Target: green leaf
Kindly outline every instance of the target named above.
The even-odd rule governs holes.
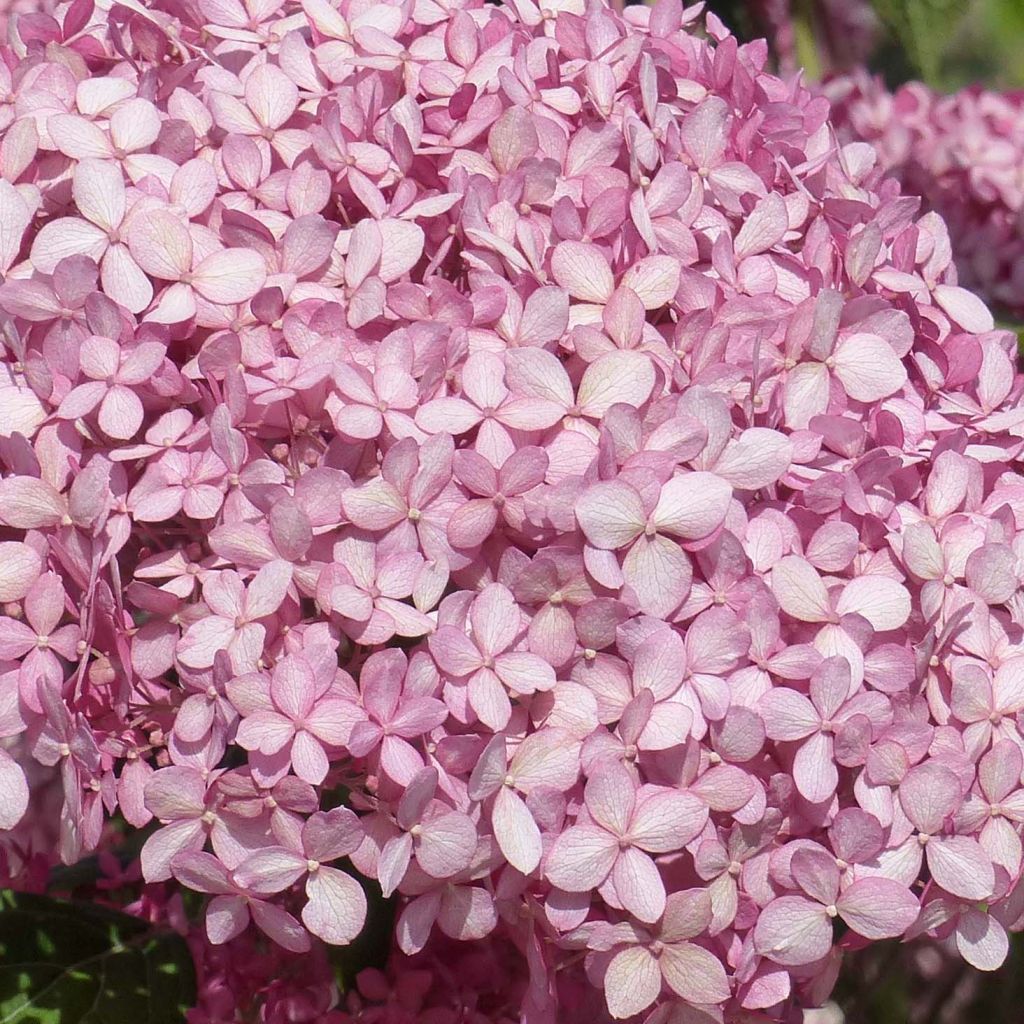
[[[174,932],[154,931],[147,922],[99,906],[4,890],[0,892],[0,1024],[180,1024],[195,1001],[194,967],[186,942]]]

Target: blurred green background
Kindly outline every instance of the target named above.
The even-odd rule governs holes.
[[[788,9],[796,30],[797,63],[813,78],[859,63],[859,54],[851,55],[850,34],[858,34],[862,25],[875,23],[874,45],[864,48],[868,68],[883,75],[891,88],[915,78],[947,93],[976,82],[998,90],[1024,89],[1024,0],[713,0],[707,5],[742,38],[772,37],[772,19]]]

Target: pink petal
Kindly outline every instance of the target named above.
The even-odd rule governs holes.
[[[841,340],[834,351],[834,371],[850,398],[863,402],[875,402],[894,394],[906,384],[907,374],[905,367],[889,343],[882,338],[871,334],[853,334]]]
[[[833,743],[832,737],[822,732],[816,732],[801,745],[794,758],[793,777],[800,795],[812,803],[820,803],[830,798],[835,792],[839,778],[834,760]]]
[[[628,268],[622,278],[621,285],[635,293],[646,310],[656,310],[672,300],[679,286],[680,270],[678,261],[669,256],[656,255],[646,257]]]
[[[236,895],[220,895],[211,900],[206,910],[205,925],[208,938],[213,945],[224,944],[239,935],[249,924],[249,913],[244,900]]]
[[[10,756],[6,751],[0,751],[0,830],[12,830],[23,817],[28,808],[29,790],[23,770]]]
[[[844,890],[836,903],[840,915],[853,931],[869,939],[894,938],[904,933],[917,919],[921,907],[910,890],[890,879],[882,877],[867,877],[856,880]]]
[[[144,413],[141,401],[133,391],[116,383],[105,395],[100,405],[98,420],[101,428],[108,436],[121,440],[126,440],[134,436],[142,424]]]
[[[478,839],[476,827],[469,817],[456,811],[430,819],[422,824],[416,847],[416,859],[421,868],[429,875],[436,878],[445,878],[465,870],[470,864],[476,849]]]
[[[639,945],[619,951],[611,960],[604,977],[604,990],[609,1012],[615,1019],[624,1019],[643,1012],[656,1000],[661,990],[661,971],[656,960],[647,948]]]
[[[31,254],[32,263],[40,272],[51,273],[61,260],[73,255],[84,255],[98,262],[108,247],[108,238],[103,230],[80,218],[68,217],[47,222],[40,230],[33,243]]]
[[[509,788],[503,786],[498,791],[492,811],[491,819],[495,837],[502,852],[510,864],[525,875],[531,874],[539,864],[542,853],[541,835],[536,823],[523,801]]]
[[[119,165],[111,161],[83,160],[76,167],[73,180],[73,197],[81,215],[105,232],[110,232],[121,224],[126,211],[126,195],[122,171]]]
[[[635,407],[641,407],[651,395],[655,382],[655,372],[651,360],[644,354],[633,351],[614,351],[602,356],[587,368],[580,383],[577,396],[577,404],[584,415],[594,418],[601,418],[613,405],[623,404]]]
[[[570,892],[586,892],[600,886],[608,876],[619,854],[618,842],[610,832],[590,826],[575,826],[558,835],[547,856],[544,872],[553,885]]]
[[[164,827],[155,832],[146,840],[140,855],[140,860],[143,877],[149,882],[164,881],[172,877],[171,863],[175,856],[184,851],[198,851],[202,849],[205,839],[202,823],[198,821],[178,821]]]
[[[299,853],[279,847],[267,847],[248,856],[235,870],[235,877],[239,885],[256,893],[269,894],[280,892],[288,888],[308,871],[307,859]]]
[[[936,883],[952,895],[976,901],[989,899],[995,887],[995,875],[991,860],[975,839],[965,836],[936,836],[931,839],[925,849],[929,869]]]
[[[576,516],[589,543],[604,550],[615,550],[632,542],[644,529],[646,518],[639,494],[630,486],[620,481],[594,484],[578,498],[575,507]]]
[[[771,192],[757,203],[742,225],[734,240],[734,249],[736,260],[741,261],[749,256],[768,251],[781,241],[788,227],[788,214],[784,199],[777,193]]]
[[[695,540],[707,536],[720,526],[727,512],[732,496],[732,487],[724,480],[712,473],[694,472],[676,476],[663,485],[657,506],[652,517],[660,530],[691,540]]]
[[[660,874],[652,858],[635,847],[629,847],[620,851],[613,868],[611,877],[616,893],[624,908],[644,923],[655,923],[665,910],[666,891]]]
[[[144,217],[132,218],[127,240],[129,248],[136,263],[150,276],[167,281],[178,281],[192,269],[192,242],[188,231],[181,221],[168,212],[153,209]]]
[[[756,490],[777,482],[789,469],[793,458],[793,443],[779,431],[755,427],[743,431],[737,439],[729,444],[714,466],[714,474],[737,489]]]
[[[680,849],[698,835],[708,819],[708,809],[702,800],[690,793],[668,790],[663,790],[642,798],[637,805],[628,826],[629,836],[636,845],[649,852],[662,853]]]
[[[320,742],[310,733],[303,730],[296,733],[291,752],[291,760],[296,776],[312,785],[319,785],[326,777],[329,767],[328,759]]]
[[[782,558],[772,569],[771,580],[772,589],[783,611],[800,621],[813,622],[826,622],[831,614],[827,590],[817,571],[804,559],[793,555]]]
[[[777,963],[787,966],[800,966],[821,960],[829,951],[832,944],[832,925],[822,906],[801,896],[783,896],[772,901],[762,910],[753,933],[754,946],[758,953]]]
[[[438,925],[445,934],[452,938],[464,941],[482,938],[493,930],[497,923],[497,916],[492,897],[487,891],[477,886],[456,886],[448,891],[442,902],[438,918]]]
[[[994,321],[991,313],[981,299],[966,289],[950,285],[938,285],[931,291],[939,306],[949,315],[952,320],[965,330],[977,334],[985,333],[994,330]]]
[[[350,876],[334,868],[321,867],[308,876],[306,884],[307,903],[302,912],[302,919],[308,930],[332,945],[346,945],[353,941],[361,931],[366,918],[367,904],[362,887]]]
[[[666,945],[660,960],[661,971],[667,984],[677,995],[691,1003],[707,1005],[721,1003],[729,999],[730,991],[727,975],[721,961],[708,950],[689,942]]]
[[[1009,939],[1003,925],[991,915],[975,908],[968,908],[961,913],[956,929],[955,938],[957,949],[965,961],[978,970],[987,971],[997,970],[1005,962],[1009,952]]]
[[[196,291],[209,302],[220,305],[229,305],[247,301],[259,292],[266,279],[266,266],[261,256],[253,250],[233,248],[220,250],[208,256],[199,263],[194,272],[192,284]]]
[[[574,298],[587,302],[600,303],[607,301],[614,289],[614,279],[606,257],[596,245],[565,240],[555,247],[551,257],[552,274],[556,282]]]
[[[212,667],[216,653],[221,650],[226,650],[236,633],[233,624],[230,620],[217,616],[210,616],[190,626],[179,642],[177,649],[177,656],[184,665],[199,669]]]
[[[259,900],[250,900],[248,906],[253,920],[260,930],[279,945],[294,953],[303,953],[309,950],[311,943],[306,929],[289,913],[277,905]]]

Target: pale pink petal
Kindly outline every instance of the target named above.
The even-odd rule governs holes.
[[[968,908],[961,913],[956,929],[955,938],[957,949],[965,961],[978,970],[987,971],[995,971],[1005,962],[1009,952],[1009,939],[1003,925],[990,914],[974,908]]]
[[[220,895],[211,900],[206,910],[205,925],[208,938],[213,945],[224,944],[239,935],[249,923],[249,914],[244,900],[235,895]]]
[[[984,302],[973,293],[963,288],[950,285],[939,285],[934,288],[932,293],[937,303],[950,317],[954,322],[967,331],[978,334],[994,330],[994,319]]]
[[[661,972],[658,963],[648,949],[640,945],[619,951],[611,960],[604,977],[604,990],[609,1012],[615,1019],[624,1019],[643,1012],[656,1000],[661,990]]]
[[[366,918],[367,904],[363,889],[354,878],[336,869],[322,866],[309,875],[306,884],[307,903],[302,912],[302,921],[311,932],[330,944],[345,945],[353,941],[361,931]]]
[[[754,946],[758,953],[777,963],[787,966],[799,966],[817,961],[827,954],[832,944],[832,925],[822,906],[803,897],[795,896],[783,896],[772,901],[762,910],[753,933]]]
[[[199,669],[212,667],[217,651],[226,650],[234,637],[235,631],[232,621],[216,616],[210,616],[190,626],[179,642],[177,649],[177,656],[184,665]]]
[[[966,836],[936,836],[929,841],[925,849],[929,869],[935,882],[952,895],[975,901],[984,900],[991,896],[995,885],[995,875],[991,861],[976,840]]]
[[[474,637],[484,657],[491,657],[507,649],[513,642],[520,629],[520,613],[512,594],[504,585],[496,583],[487,586],[474,600],[470,610],[470,620]]]
[[[202,297],[215,304],[226,305],[244,302],[253,297],[263,286],[266,276],[266,266],[261,256],[253,250],[233,248],[214,252],[201,261],[195,269],[192,281],[193,287]]]
[[[121,167],[112,161],[84,160],[76,167],[73,180],[73,197],[81,215],[105,232],[110,232],[121,224],[126,211],[126,195]]]
[[[714,474],[737,489],[756,490],[777,482],[789,469],[793,458],[793,443],[779,431],[755,427],[744,430],[735,441],[730,442],[723,454],[714,464]]]
[[[663,485],[657,506],[652,517],[659,530],[690,540],[706,537],[721,525],[727,512],[732,495],[732,486],[713,473],[695,472],[676,476]]]
[[[384,897],[388,898],[401,883],[408,870],[413,848],[413,839],[409,833],[403,833],[387,841],[381,850],[377,862],[376,873]]]
[[[601,549],[614,550],[630,543],[643,531],[646,519],[639,494],[630,486],[622,482],[597,483],[586,490],[576,501],[575,510],[576,516],[589,543]]]
[[[635,847],[629,847],[620,851],[612,870],[611,877],[616,893],[624,908],[641,921],[648,923],[655,923],[664,912],[666,896],[663,880],[652,858]]]
[[[270,894],[283,891],[289,887],[306,873],[308,869],[307,859],[299,853],[280,847],[268,847],[250,854],[235,870],[235,878],[241,886],[255,893]]]
[[[100,427],[108,436],[121,440],[126,440],[134,436],[142,424],[144,413],[141,401],[133,391],[121,385],[115,385],[107,391],[100,405],[98,420]]]
[[[396,940],[401,950],[408,955],[413,955],[421,950],[426,944],[441,907],[441,895],[437,892],[431,892],[418,897],[410,902],[403,910],[396,925]]]
[[[101,262],[101,278],[104,292],[131,312],[138,313],[149,305],[153,298],[153,289],[149,280],[131,255],[129,249],[124,244],[113,244],[106,249]]]
[[[764,721],[766,733],[773,739],[788,741],[803,739],[819,729],[822,719],[809,699],[796,691],[783,687],[776,687],[764,694],[759,703],[758,708]]]
[[[261,64],[247,77],[244,88],[246,103],[262,127],[273,129],[280,128],[290,117],[299,104],[299,93],[296,84],[278,68],[269,64]]]
[[[206,841],[202,823],[197,820],[175,822],[156,831],[146,840],[140,855],[140,860],[143,877],[149,882],[164,881],[172,877],[171,863],[175,856],[184,851],[200,851]]]
[[[12,830],[22,818],[28,808],[29,796],[29,789],[23,770],[10,756],[6,751],[0,751],[0,831]]]
[[[846,585],[836,605],[836,610],[839,615],[855,612],[868,620],[875,629],[880,631],[897,629],[905,624],[910,615],[911,603],[909,592],[899,583],[889,577],[877,576],[861,576],[852,580]]]
[[[660,959],[661,971],[666,983],[677,995],[691,1003],[707,1005],[725,1002],[730,996],[728,979],[721,961],[708,950],[689,942],[666,945]]]
[[[529,875],[535,870],[540,861],[542,853],[541,835],[536,823],[523,801],[510,788],[502,786],[498,791],[492,811],[492,823],[495,837],[502,852],[510,864],[524,874]]]
[[[313,785],[319,785],[325,778],[329,769],[329,763],[322,745],[312,734],[303,730],[296,733],[291,750],[291,762],[296,775],[301,779]]]
[[[456,886],[448,891],[443,899],[438,916],[438,925],[445,934],[452,938],[464,941],[479,939],[490,933],[497,924],[497,916],[492,897],[487,891],[477,886]]]
[[[441,878],[448,877],[463,870],[469,866],[477,845],[477,830],[471,818],[458,812],[451,812],[422,823],[416,846],[416,859],[422,869],[432,877]]]
[[[292,565],[281,559],[277,559],[260,568],[248,588],[245,603],[246,618],[250,620],[271,615],[278,610],[284,600],[292,581]]]
[[[132,256],[139,267],[152,277],[169,281],[178,281],[192,270],[192,242],[188,230],[176,216],[162,210],[148,211],[145,217],[136,217],[131,220],[127,241]]]
[[[775,192],[771,192],[757,202],[750,214],[748,214],[734,240],[734,249],[736,260],[740,261],[749,256],[768,251],[781,241],[788,227],[788,217],[786,204],[782,196]]]
[[[656,255],[646,257],[628,268],[621,281],[621,285],[635,293],[646,310],[656,310],[672,300],[679,286],[680,270],[678,261],[670,256]]]
[[[603,303],[610,297],[614,288],[614,279],[606,258],[597,246],[583,242],[565,241],[555,247],[551,257],[552,274],[556,282],[574,298],[587,302]]]
[[[308,933],[296,919],[284,909],[272,903],[256,900],[250,900],[248,906],[253,920],[260,930],[279,945],[294,953],[306,953],[311,945]]]
[[[606,830],[587,826],[575,826],[558,835],[547,856],[544,872],[553,885],[570,892],[586,892],[600,886],[608,876],[619,854],[618,840]]]
[[[468,697],[471,706],[481,721],[495,732],[503,730],[507,725],[512,712],[512,708],[508,693],[496,674],[490,669],[482,668],[471,677],[468,684]]]
[[[643,353],[632,351],[615,351],[603,355],[588,367],[580,383],[577,395],[577,404],[584,415],[594,418],[600,418],[614,405],[619,403],[639,408],[651,395],[655,382],[655,372],[651,360]]]
[[[587,782],[585,790],[585,799],[588,810],[595,821],[616,835],[624,836],[630,828],[636,802],[636,781],[625,767],[617,763],[612,763],[593,775]]]
[[[811,803],[820,803],[830,798],[835,792],[839,778],[837,767],[834,762],[833,741],[831,736],[821,732],[815,732],[798,750],[794,759],[793,777],[799,792]]]
[[[629,824],[629,836],[637,846],[650,852],[663,853],[679,849],[698,835],[708,819],[708,809],[704,802],[692,793],[664,790],[642,798],[636,807]]]
[[[875,402],[894,394],[906,384],[907,374],[902,362],[886,339],[870,334],[853,334],[842,339],[834,349],[834,371],[850,398],[863,402]]]
[[[869,939],[893,938],[902,934],[916,921],[920,908],[919,903],[910,890],[890,879],[882,877],[867,877],[855,881],[844,890],[836,903],[840,915],[853,931]]]
[[[425,238],[423,230],[419,225],[410,221],[393,218],[384,218],[379,225],[382,241],[382,247],[378,270],[378,277],[387,284],[396,281],[411,270],[419,261],[423,253]]]
[[[109,245],[105,231],[84,220],[74,217],[68,217],[46,222],[33,241],[30,259],[37,270],[50,274],[61,260],[73,255],[84,255],[98,262]]]
[[[127,152],[134,152],[148,147],[157,139],[162,123],[159,113],[154,105],[147,100],[139,98],[129,100],[119,106],[110,119],[111,138],[115,148]]]
[[[811,564],[799,556],[790,555],[784,557],[772,568],[771,579],[772,589],[783,611],[800,621],[813,622],[826,622],[831,614],[827,590],[820,576]]]

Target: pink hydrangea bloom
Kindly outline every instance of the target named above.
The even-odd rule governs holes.
[[[739,44],[714,16],[672,0],[624,9],[578,0],[394,4],[328,0],[106,4],[80,0],[13,20],[0,72],[0,300],[0,860],[10,885],[41,889],[57,864],[97,853],[96,896],[188,934],[201,985],[196,1020],[470,1020],[556,1021],[791,1019],[827,998],[843,957],[868,943],[927,934],[991,971],[1024,921],[1024,601],[1024,418],[1014,339],[960,280],[946,223],[880,176],[870,147],[836,140],[825,98],[768,72],[765,43]],[[375,911],[369,892],[395,903],[389,958],[340,993],[326,946],[355,944]],[[114,820],[151,831],[134,861],[121,863]],[[181,890],[204,894],[199,920],[184,919]]]

